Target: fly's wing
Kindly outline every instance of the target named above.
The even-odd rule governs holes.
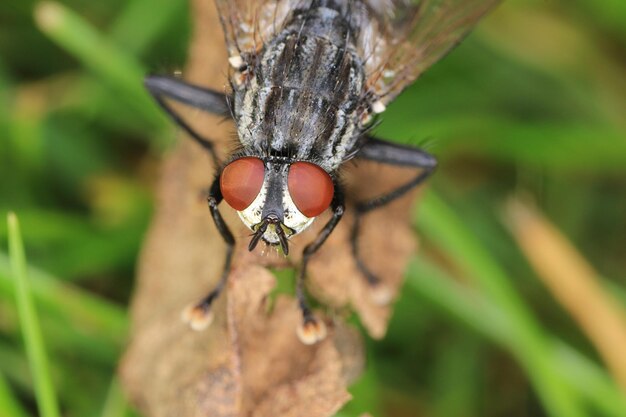
[[[383,104],[389,103],[407,86],[461,41],[483,15],[498,4],[500,0],[215,0],[222,24],[229,54],[235,67],[240,61],[237,57],[259,51],[263,45],[283,28],[292,11],[323,5],[341,10],[349,21],[356,37],[354,41],[364,62],[369,88]]]
[[[215,0],[216,5],[224,31],[227,48],[231,58],[259,50],[267,39],[271,39],[274,34],[278,33],[292,10],[311,3],[311,0]]]
[[[378,22],[378,35],[382,41],[369,41],[369,51],[365,51],[367,59],[366,66],[369,84],[383,104],[389,103],[405,88],[414,81],[426,70],[457,45],[475,26],[479,19],[498,4],[499,0],[366,0],[371,13],[375,15]]]

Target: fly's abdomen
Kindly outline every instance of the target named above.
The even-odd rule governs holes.
[[[339,10],[328,7],[318,7],[294,12],[292,19],[259,53],[249,81],[244,89],[236,92],[239,134],[244,147],[250,147],[265,154],[290,156],[299,159],[314,160],[329,171],[336,169],[354,146],[359,134],[358,122],[364,94],[364,73],[362,60],[357,54],[354,42],[355,36],[346,16]]]

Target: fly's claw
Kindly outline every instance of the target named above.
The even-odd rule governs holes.
[[[210,307],[211,306],[204,303],[197,304],[191,305],[184,309],[181,315],[182,320],[189,325],[192,330],[198,331],[202,331],[209,327],[212,322],[214,318],[214,314]]]
[[[394,293],[390,287],[384,283],[365,266],[362,262],[357,259],[357,264],[365,279],[369,292],[370,301],[379,306],[386,306],[390,304],[393,298]]]
[[[390,287],[380,282],[376,282],[378,283],[370,284],[370,295],[371,299],[376,305],[381,306],[385,306],[389,305],[393,297],[393,293]]]
[[[308,317],[305,317],[302,323],[297,327],[296,332],[299,339],[303,344],[308,345],[312,345],[325,339],[327,335],[327,327],[323,321],[319,320],[312,316]]]

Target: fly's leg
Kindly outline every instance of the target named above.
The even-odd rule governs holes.
[[[225,95],[221,93],[208,89],[189,84],[174,78],[159,76],[149,76],[144,79],[144,85],[149,92],[164,111],[169,115],[171,119],[202,147],[211,153],[215,166],[219,166],[219,161],[216,154],[214,143],[210,140],[203,137],[199,134],[184,121],[178,112],[165,102],[165,98],[171,99],[214,114],[225,116],[230,115],[230,109]]]
[[[374,300],[381,305],[389,302],[391,295],[387,289],[379,285],[381,280],[371,272],[364,262],[360,255],[358,241],[362,217],[369,212],[384,206],[402,196],[425,181],[433,172],[438,164],[435,157],[420,149],[391,143],[375,138],[369,138],[356,157],[391,165],[421,168],[421,170],[413,179],[389,192],[368,200],[357,202],[355,218],[350,237],[352,250],[357,266],[373,289]]]
[[[179,113],[166,103],[164,99],[170,99],[217,115],[226,116],[230,114],[230,109],[225,95],[215,91],[186,83],[175,78],[160,76],[147,76],[144,81],[144,85],[155,100],[179,127],[180,127],[203,148],[210,152],[215,166],[219,166],[219,160],[216,154],[214,143],[200,135],[183,120]],[[218,206],[223,199],[219,184],[219,175],[214,181],[209,190],[208,203],[211,214],[218,231],[227,245],[226,254],[223,270],[217,285],[202,300],[184,311],[183,318],[195,330],[202,330],[209,326],[213,317],[210,306],[221,293],[226,283],[231,267],[232,257],[235,241],[233,235],[220,214]]]
[[[326,335],[326,328],[325,324],[314,316],[310,308],[306,299],[304,284],[308,262],[310,258],[321,246],[326,240],[341,219],[344,213],[344,198],[343,193],[339,186],[335,182],[335,195],[331,204],[333,212],[332,218],[327,222],[314,241],[307,245],[303,252],[302,263],[298,273],[296,288],[296,293],[299,305],[303,318],[303,322],[297,329],[297,334],[302,343],[309,345],[315,343],[324,339]]]
[[[224,288],[231,269],[232,256],[235,242],[235,240],[230,230],[224,221],[218,207],[223,198],[219,185],[219,175],[214,181],[209,191],[208,203],[211,214],[217,229],[227,245],[226,254],[223,270],[217,285],[203,298],[199,302],[185,310],[183,314],[183,319],[189,324],[192,329],[200,331],[205,329],[211,324],[213,317],[211,309],[212,304],[221,293]]]
[[[225,94],[206,88],[193,85],[172,77],[151,75],[144,78],[144,85],[153,96],[163,96],[211,113],[222,116],[226,116],[230,114],[230,109]]]

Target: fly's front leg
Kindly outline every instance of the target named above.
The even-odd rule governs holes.
[[[360,255],[358,240],[363,215],[381,207],[399,198],[425,181],[433,172],[438,164],[435,157],[420,149],[391,143],[375,138],[369,138],[358,154],[357,157],[386,164],[409,167],[421,168],[421,170],[413,179],[389,192],[368,200],[361,201],[356,203],[356,208],[355,220],[351,232],[351,247],[357,266],[374,290],[374,300],[380,304],[387,304],[390,300],[391,295],[387,289],[379,285],[381,280],[371,272],[364,262]]]
[[[212,90],[189,84],[175,78],[160,76],[149,76],[144,79],[144,85],[148,91],[163,110],[169,115],[171,119],[202,147],[211,153],[215,166],[219,166],[219,162],[215,150],[215,145],[212,141],[203,137],[199,134],[185,122],[178,112],[165,102],[165,98],[171,99],[208,112],[222,116],[226,116],[230,114],[230,110],[226,96],[223,94]]]
[[[214,181],[209,191],[208,203],[211,214],[218,231],[227,245],[225,260],[223,270],[217,285],[203,298],[196,304],[191,306],[183,312],[183,320],[189,324],[192,329],[200,331],[205,329],[211,324],[213,317],[211,307],[216,298],[220,295],[226,283],[230,272],[235,241],[232,233],[224,221],[219,211],[218,206],[223,199],[218,176]]]
[[[297,329],[297,334],[300,340],[305,344],[313,344],[324,339],[326,335],[326,329],[325,324],[314,316],[306,300],[304,284],[307,266],[310,258],[321,246],[326,240],[340,220],[344,213],[344,198],[343,193],[339,186],[335,182],[335,195],[331,204],[333,215],[320,232],[315,240],[306,246],[303,252],[302,263],[298,274],[296,286],[296,294],[303,318],[303,322]]]

